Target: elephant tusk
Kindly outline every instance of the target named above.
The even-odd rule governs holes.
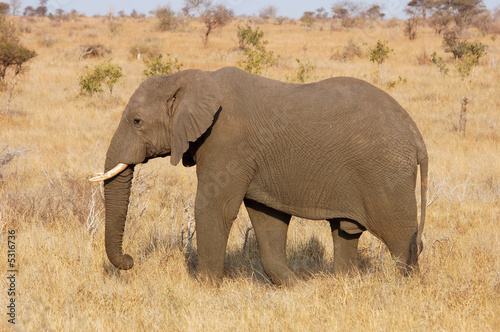
[[[106,180],[111,178],[121,173],[129,165],[122,163],[120,163],[112,169],[105,173],[94,177],[90,179],[89,180],[89,181],[94,182],[98,182]]]

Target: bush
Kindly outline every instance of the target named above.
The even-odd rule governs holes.
[[[265,50],[265,46],[269,43],[263,39],[264,33],[257,28],[255,31],[248,24],[246,28],[238,27],[237,36],[238,34],[239,46],[244,50],[243,54],[245,58],[238,62],[238,65],[246,71],[255,74],[260,74],[264,68],[275,64],[276,60],[274,56],[274,52]]]
[[[407,39],[412,40],[416,39],[417,35],[418,19],[418,18],[414,16],[415,17],[411,17],[406,21],[405,30],[405,35],[409,38]]]
[[[379,65],[381,65],[388,58],[389,54],[394,51],[388,46],[388,41],[385,40],[383,41],[378,40],[376,45],[375,46],[371,51],[370,56],[370,61],[375,62]]]
[[[144,62],[147,68],[142,73],[147,77],[159,75],[166,75],[175,73],[179,71],[183,65],[183,64],[179,62],[176,56],[173,60],[170,55],[171,54],[167,54],[165,61],[162,61],[163,55],[161,54],[156,57],[150,58],[144,58]]]
[[[453,57],[456,61],[455,65],[458,72],[463,79],[471,74],[473,68],[479,65],[479,59],[486,54],[486,45],[476,41],[470,42],[460,38],[456,30],[448,30],[443,35],[443,41],[442,45],[445,52],[453,54]]]
[[[448,74],[449,70],[446,65],[444,61],[441,57],[437,57],[437,56],[436,52],[433,52],[430,57],[430,62],[431,62],[437,66],[441,74],[444,76]]]
[[[479,59],[486,54],[486,46],[479,42],[467,42],[464,46],[464,51],[460,58],[461,60],[456,63],[456,68],[458,72],[463,79],[471,74],[473,68],[479,65]]]
[[[80,86],[80,94],[85,94],[92,95],[96,93],[104,93],[103,85],[107,88],[110,94],[112,94],[113,88],[122,76],[123,77],[122,69],[120,66],[112,64],[109,60],[96,66],[96,67],[90,70],[88,66],[86,67],[87,73],[80,76],[79,82]]]
[[[465,56],[471,57],[477,61],[485,54],[485,45],[479,42],[469,42],[460,38],[459,37],[457,31],[453,30],[449,30],[443,34],[443,41],[442,45],[445,52],[452,53],[455,59],[461,59]]]
[[[5,108],[2,113],[8,113],[10,110],[10,105],[13,98],[16,85],[18,81],[19,75],[26,71],[26,67],[28,62],[37,55],[35,51],[30,50],[24,47],[20,44],[17,32],[14,26],[5,22],[5,18],[0,14],[0,91],[4,93],[5,97]]]
[[[103,45],[99,43],[95,43],[97,44],[84,44],[80,45],[80,53],[82,58],[98,58],[103,57],[111,53],[111,52],[108,48]]]
[[[357,57],[361,57],[362,55],[362,51],[361,49],[351,37],[344,48],[341,59],[342,61],[351,60],[352,60]]]
[[[309,11],[305,11],[307,12],[304,12],[302,18],[301,16],[300,20],[304,26],[308,27],[306,28],[311,28],[315,21],[314,14],[314,12]]]
[[[298,63],[299,67],[298,72],[297,70],[296,80],[301,83],[305,83],[308,80],[312,78],[312,73],[316,68],[316,66],[312,65],[312,63],[308,60],[307,59],[302,61],[301,60],[297,58],[296,61]]]
[[[246,71],[255,74],[261,74],[263,69],[267,67],[275,64],[276,60],[274,56],[274,52],[270,51],[266,51],[262,45],[258,47],[252,47],[245,49],[244,54],[245,58],[237,63]]]
[[[166,5],[158,8],[152,12],[156,17],[159,21],[157,26],[159,31],[171,31],[175,29],[177,27],[178,23],[177,19],[175,16],[175,12],[171,9],[170,5]]]
[[[448,30],[450,31],[446,31],[443,35],[443,40],[442,44],[444,51],[448,53],[452,53],[455,59],[460,58],[461,58],[464,52],[465,41],[461,40],[458,36],[457,32],[454,30]]]
[[[263,38],[264,32],[257,27],[254,31],[251,26],[247,24],[248,25],[244,28],[237,26],[237,33],[239,49],[244,50],[248,47],[260,45],[264,41],[260,40]]]

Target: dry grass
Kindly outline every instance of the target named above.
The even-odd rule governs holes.
[[[309,59],[317,68],[314,74],[318,79],[345,74],[374,82],[376,66],[365,55],[377,39],[386,39],[395,52],[380,69],[378,85],[395,97],[414,118],[426,141],[430,156],[430,198],[433,202],[429,208],[425,232],[427,246],[421,256],[421,275],[405,279],[397,274],[384,246],[369,234],[363,234],[360,246],[361,266],[359,273],[347,279],[332,275],[332,242],[327,223],[293,219],[289,234],[289,264],[303,281],[291,288],[275,288],[264,278],[252,232],[244,247],[248,218],[242,210],[233,228],[227,253],[226,278],[219,288],[199,284],[192,275],[197,261],[195,242],[187,239],[193,227],[193,201],[196,183],[195,170],[172,166],[165,160],[155,160],[138,168],[125,238],[125,248],[137,261],[132,271],[117,272],[105,258],[102,196],[98,188],[85,180],[102,169],[105,152],[127,100],[142,80],[143,62],[130,57],[131,46],[146,44],[161,52],[178,56],[185,68],[217,69],[238,62],[236,28],[238,21],[212,34],[208,48],[203,48],[201,26],[194,22],[176,32],[157,33],[154,20],[119,21],[119,31],[111,35],[103,18],[83,18],[76,22],[56,23],[18,18],[16,23],[23,27],[22,43],[38,52],[13,103],[14,113],[0,117],[0,154],[1,164],[0,199],[1,243],[7,244],[7,230],[16,229],[19,276],[17,282],[17,326],[23,330],[165,330],[222,331],[402,330],[489,331],[500,330],[500,66],[500,41],[473,31],[471,36],[488,45],[488,53],[474,75],[468,89],[455,72],[443,78],[436,67],[421,59],[423,53],[441,52],[441,40],[429,29],[419,29],[417,41],[409,42],[404,36],[402,23],[388,28],[384,22],[369,29],[329,31],[329,24],[308,29],[292,24],[262,26],[269,49],[281,55],[277,65],[266,70],[263,75],[281,80],[296,76],[296,57]],[[86,65],[95,65],[100,59],[81,59],[82,44],[102,44],[111,51],[112,61],[123,67],[125,78],[114,90],[114,96],[78,97],[78,77]],[[469,98],[466,138],[456,132],[462,95]],[[335,60],[351,39],[361,48],[362,56],[344,61]],[[0,261],[6,262],[6,245],[2,245]],[[7,305],[7,291],[2,292],[2,306]],[[399,82],[389,90],[386,84],[391,81]],[[0,326],[7,327],[5,314]],[[399,76],[408,80],[404,83],[398,81]]]

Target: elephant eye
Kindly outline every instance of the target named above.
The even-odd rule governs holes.
[[[134,120],[134,124],[137,125],[138,125],[142,122],[141,121],[139,118],[135,118]]]

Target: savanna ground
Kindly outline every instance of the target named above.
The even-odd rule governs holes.
[[[236,27],[245,23],[242,18],[211,34],[208,46],[203,48],[202,27],[196,21],[173,32],[156,32],[154,19],[118,20],[118,29],[112,34],[104,18],[81,18],[74,22],[52,22],[46,19],[13,18],[21,30],[22,44],[38,53],[21,82],[10,114],[0,116],[0,150],[3,156],[16,156],[1,167],[0,198],[2,283],[7,286],[7,231],[16,230],[16,329],[21,330],[152,330],[235,331],[392,330],[499,331],[500,325],[500,39],[472,30],[468,36],[487,45],[487,53],[467,83],[461,80],[449,60],[450,73],[445,77],[426,59],[434,50],[445,59],[440,38],[429,28],[420,27],[415,42],[404,37],[402,22],[380,22],[368,28],[330,31],[330,23],[316,24],[311,30],[293,23],[259,25],[269,43],[266,48],[280,55],[276,65],[265,70],[262,75],[284,81],[297,76],[297,58],[309,60],[316,68],[310,81],[344,75],[366,79],[392,94],[414,118],[427,144],[430,160],[429,206],[425,228],[426,247],[420,257],[421,274],[406,278],[398,275],[384,245],[368,233],[360,238],[360,271],[349,278],[332,274],[333,245],[327,222],[293,219],[289,230],[288,261],[301,280],[295,287],[275,288],[263,274],[252,230],[245,241],[249,220],[243,209],[233,227],[226,257],[226,278],[218,288],[195,281],[196,257],[193,212],[196,179],[194,168],[172,167],[165,158],[137,167],[124,242],[125,251],[135,257],[136,264],[131,271],[118,271],[108,262],[104,247],[103,201],[99,185],[89,183],[87,179],[103,168],[105,152],[129,97],[143,79],[144,63],[130,53],[134,45],[148,45],[162,53],[179,57],[185,68],[212,70],[238,63],[242,56],[237,44]],[[104,59],[82,59],[79,45],[100,42],[112,51],[104,57],[121,66],[125,76],[110,95],[79,96],[78,79],[87,65],[91,67]],[[380,69],[368,59],[368,51],[378,39],[387,40],[394,51]],[[465,95],[469,98],[467,129],[464,139],[457,131],[461,99]],[[361,48],[361,56],[343,62],[342,55],[350,38]],[[10,297],[2,286],[2,329],[8,328],[6,308]]]

